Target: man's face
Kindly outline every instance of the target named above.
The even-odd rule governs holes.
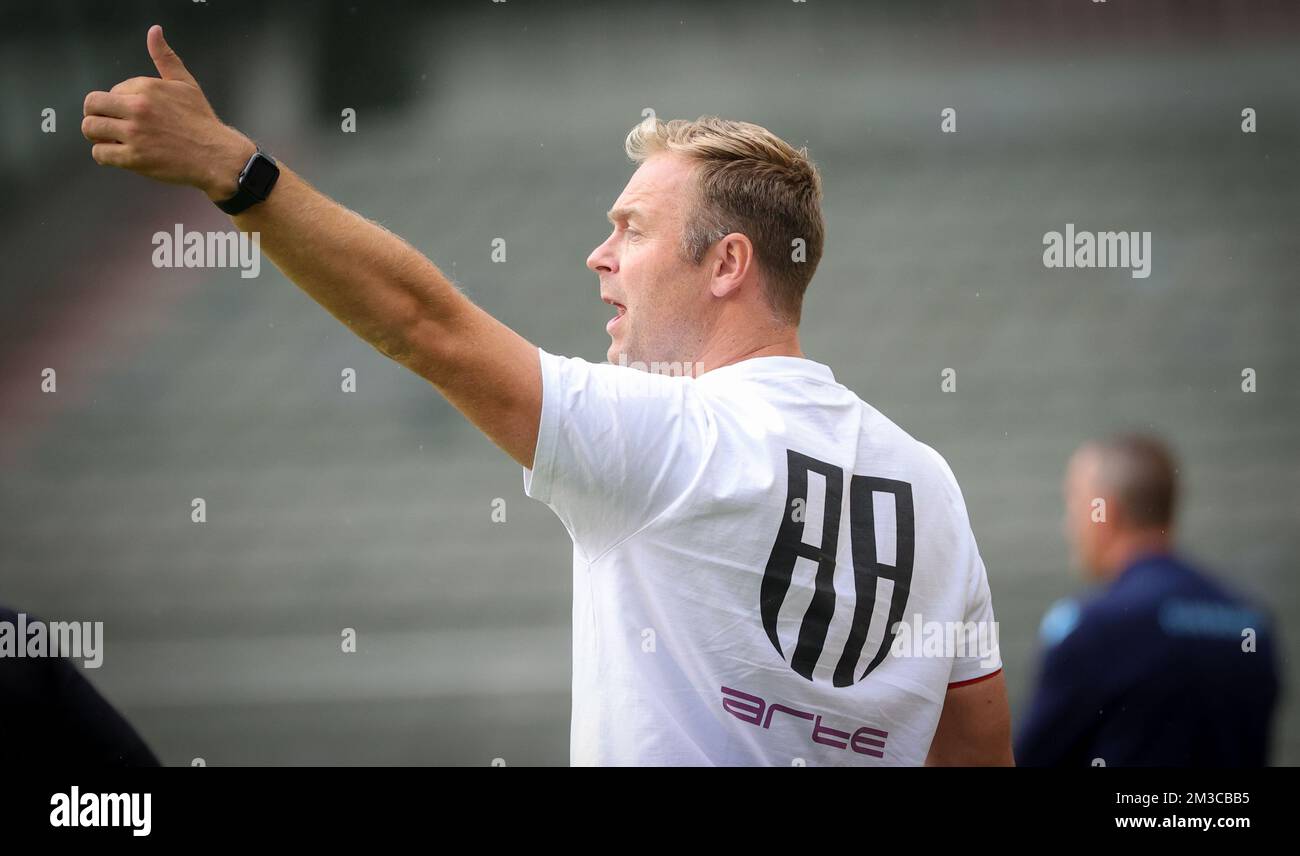
[[[1099,474],[1100,456],[1095,450],[1085,447],[1077,451],[1069,462],[1063,484],[1064,509],[1063,532],[1071,550],[1071,564],[1086,578],[1092,580],[1102,578],[1104,550],[1113,527],[1111,516],[1117,509],[1111,508],[1111,499],[1101,491]],[[1097,503],[1098,499],[1106,501],[1104,506]]]
[[[694,362],[711,320],[708,264],[694,266],[682,257],[681,244],[684,221],[696,192],[692,163],[679,155],[661,152],[648,158],[635,172],[609,214],[614,232],[590,254],[586,265],[600,276],[601,298],[617,307],[618,314],[606,325],[612,339],[607,358],[614,363],[621,362]]]

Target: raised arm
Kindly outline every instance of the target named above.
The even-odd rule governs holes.
[[[532,468],[541,408],[541,376],[537,348],[467,299],[430,261],[398,236],[329,199],[281,163],[281,175],[270,196],[232,219],[241,231],[260,233],[261,250],[287,276],[340,321],[382,353],[429,381],[467,418],[521,465]],[[235,195],[237,176],[256,147],[245,135],[219,121],[194,78],[164,40],[160,26],[149,29],[146,46],[161,76],[128,79],[107,92],[90,92],[85,101],[83,135],[93,142],[92,155],[98,164],[120,167],[160,181],[195,186],[217,201]]]

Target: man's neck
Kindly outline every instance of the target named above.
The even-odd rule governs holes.
[[[720,368],[758,357],[781,356],[804,358],[798,338],[797,330],[792,330],[789,334],[771,341],[756,343],[738,347],[734,344],[721,344],[707,348],[695,363],[697,369],[696,376]]]
[[[1167,554],[1172,550],[1172,542],[1168,533],[1159,531],[1133,533],[1113,548],[1109,562],[1108,581],[1114,581],[1124,574],[1124,572],[1144,558]]]

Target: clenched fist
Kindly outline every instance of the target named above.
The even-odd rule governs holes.
[[[257,148],[253,142],[237,130],[222,123],[211,107],[198,84],[163,37],[162,27],[155,25],[147,33],[147,49],[161,77],[136,77],[120,82],[107,92],[95,91],[86,95],[82,134],[93,143],[92,156],[98,164],[120,167],[163,182],[195,186],[217,202],[235,195],[239,172]]]

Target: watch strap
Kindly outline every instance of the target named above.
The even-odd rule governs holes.
[[[237,191],[233,196],[225,200],[215,202],[218,208],[229,215],[236,215],[256,204],[266,199],[278,178],[278,165],[265,192],[260,194],[249,187],[246,181],[249,169],[260,155],[276,167],[275,160],[258,146],[256,150],[240,172]]]

